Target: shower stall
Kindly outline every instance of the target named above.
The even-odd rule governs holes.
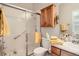
[[[5,10],[5,14],[6,14],[8,20],[7,20],[9,25],[10,31],[10,35],[4,36],[5,37],[0,37],[0,45],[4,48],[2,50],[3,52],[0,51],[0,55],[13,56],[25,56],[30,55],[34,52],[33,51],[35,48],[40,46],[40,44],[35,44],[34,39],[35,30],[39,31],[40,33],[40,16],[38,14],[34,13],[33,12],[19,7],[8,4],[0,4],[0,8],[3,8]],[[1,46],[0,48],[1,50]]]

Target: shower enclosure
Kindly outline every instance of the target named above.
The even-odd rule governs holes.
[[[4,49],[3,48],[4,55],[9,56],[23,56],[30,55],[34,52],[33,51],[35,48],[40,46],[40,44],[35,44],[34,39],[35,30],[37,29],[39,32],[40,30],[39,31],[40,27],[39,23],[40,25],[39,19],[40,21],[40,16],[34,13],[21,9],[17,8],[16,6],[12,6],[4,4],[0,4],[0,7],[3,8],[4,8],[6,16],[7,16],[8,20],[7,19],[10,29],[10,35],[8,35],[4,37],[0,37],[0,39],[2,43],[1,44],[3,45]],[[1,51],[0,54],[1,56]]]

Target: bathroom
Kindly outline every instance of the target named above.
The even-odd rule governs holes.
[[[79,16],[79,11],[78,9],[79,3],[0,3],[0,9],[1,9],[3,13],[3,17],[7,19],[5,20],[4,18],[4,22],[7,26],[4,25],[4,26],[8,32],[7,33],[4,31],[0,33],[0,55],[3,56],[75,56],[79,55],[78,44],[79,46],[79,38],[78,27],[75,26],[79,26],[78,24],[78,20],[74,21],[75,17]],[[43,22],[45,22],[40,19],[42,19],[41,14],[43,13],[42,10],[47,8],[51,6],[55,6],[53,8],[54,12],[56,12],[55,14],[56,18],[55,20],[56,23],[52,25],[50,23],[51,23],[51,19],[50,22],[46,19],[47,24],[45,23],[43,26]],[[53,11],[49,12],[48,10],[48,15],[47,15],[49,18],[50,19],[49,15],[51,14],[53,15],[52,13]],[[45,12],[45,14],[43,16],[47,14]],[[51,25],[47,25],[48,23]],[[3,24],[1,24],[0,29],[2,25]],[[54,38],[55,40],[53,43]]]

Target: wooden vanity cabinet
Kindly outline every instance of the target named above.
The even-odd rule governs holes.
[[[76,54],[63,50],[53,46],[51,46],[51,55],[54,56],[78,56]]]
[[[42,9],[41,12],[41,22],[40,20],[41,24],[41,27],[54,27],[56,23],[56,6],[53,4],[47,7]]]

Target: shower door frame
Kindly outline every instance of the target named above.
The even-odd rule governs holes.
[[[25,19],[27,19],[26,16],[27,16],[26,13],[27,12],[34,14],[39,15],[39,14],[30,10],[29,10],[19,7],[9,4],[0,3],[0,5],[9,7],[17,9],[25,12]],[[28,33],[26,33],[26,56],[28,56]],[[21,36],[21,34],[16,37],[13,39],[16,39]]]

